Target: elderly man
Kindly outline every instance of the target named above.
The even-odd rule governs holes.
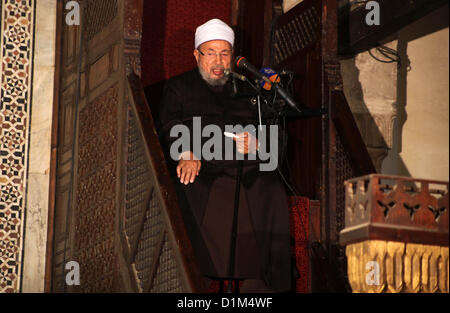
[[[288,210],[286,193],[276,171],[261,171],[259,165],[261,161],[256,156],[260,144],[256,135],[248,131],[242,131],[232,138],[223,136],[226,125],[256,125],[258,121],[258,109],[249,101],[256,95],[246,82],[236,81],[225,71],[232,67],[231,61],[233,52],[234,32],[228,25],[217,19],[213,19],[198,27],[196,31],[194,56],[197,62],[198,68],[170,79],[165,86],[160,116],[162,128],[160,133],[168,150],[178,138],[171,136],[171,129],[181,125],[189,130],[190,143],[195,142],[195,121],[201,119],[201,125],[215,125],[220,128],[223,141],[233,140],[237,151],[244,156],[240,194],[235,263],[232,278],[244,280],[241,292],[289,291],[291,287],[291,271]],[[219,157],[209,160],[203,158],[191,147],[176,154],[171,153],[178,197],[187,229],[201,273],[205,277],[213,279],[229,279],[229,267],[231,235],[237,172],[239,162],[235,157],[231,160],[225,157],[226,149],[219,150]],[[201,138],[203,145],[206,138]]]

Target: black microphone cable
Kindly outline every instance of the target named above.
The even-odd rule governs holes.
[[[298,192],[295,188],[295,186],[291,185],[283,174],[279,166],[278,165],[277,170],[280,176],[285,184],[289,189],[294,196],[295,198],[300,197]],[[307,235],[306,231],[305,222],[303,218],[302,213],[297,205],[295,205],[296,210],[297,210],[303,234],[305,241],[307,240]],[[286,163],[288,167],[289,168],[290,168],[288,163],[287,156],[286,159]],[[285,137],[284,133],[282,137]]]
[[[286,151],[287,149],[287,135],[285,131],[286,123],[286,119],[283,115],[282,122],[283,120],[282,135],[282,148],[280,153],[281,157],[281,161],[285,160],[287,166],[289,171],[291,171],[289,164],[289,160],[288,160]],[[288,181],[282,172],[280,165],[282,162],[278,162],[277,170],[280,176],[284,183],[288,188],[295,198],[300,197],[299,193],[291,182]],[[307,235],[305,226],[305,222],[303,219],[302,214],[300,210],[296,204],[296,207],[301,225],[301,226],[305,240],[307,239]],[[272,125],[279,125],[279,115],[276,115],[271,122]],[[272,101],[272,106],[276,105],[275,104],[276,98],[276,92]]]

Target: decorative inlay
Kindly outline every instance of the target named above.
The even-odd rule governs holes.
[[[20,292],[20,279],[22,268],[22,262],[25,203],[29,136],[30,109],[32,78],[34,15],[35,0],[1,0],[1,31],[0,66],[1,70],[0,95],[0,292]]]

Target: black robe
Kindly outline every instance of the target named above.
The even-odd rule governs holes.
[[[277,171],[259,171],[260,160],[249,160],[244,161],[240,195],[238,237],[236,251],[236,264],[233,277],[243,279],[262,279],[273,289],[278,292],[287,291],[291,288],[291,272],[289,222],[287,196]],[[225,278],[227,274],[237,168],[238,160],[202,160],[202,167],[194,182],[184,186],[176,177],[176,161],[168,160],[173,175],[180,205],[187,229],[201,273],[206,276]],[[197,68],[169,80],[166,84],[160,109],[161,135],[166,151],[176,139],[168,136],[173,125],[184,124],[190,129],[192,135],[192,125],[193,117],[200,116],[202,126],[213,124],[220,126],[223,132],[225,125],[256,125],[258,121],[257,107],[250,102],[255,93],[243,82],[237,82],[230,79],[224,87],[211,87],[202,78]],[[208,139],[202,138],[202,144]],[[225,136],[223,140],[231,140]]]

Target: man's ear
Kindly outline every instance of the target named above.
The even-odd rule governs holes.
[[[196,49],[194,49],[193,54],[198,64],[199,53],[200,52]]]

